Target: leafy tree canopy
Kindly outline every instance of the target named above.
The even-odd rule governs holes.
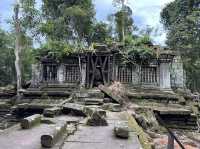
[[[199,70],[200,65],[199,61],[200,61],[200,11],[200,0],[174,0],[176,1],[172,2],[166,6],[163,10],[161,14],[162,22],[168,31],[167,41],[167,45],[173,49],[174,49],[180,52],[180,53],[183,58],[184,66],[185,66],[188,79],[187,86],[194,90],[200,89],[200,79],[196,76],[200,75],[200,68]]]
[[[46,21],[42,23],[41,30],[47,37],[47,38],[52,40],[55,39],[61,41],[75,41],[73,40],[80,41],[85,41],[89,43],[90,39],[91,31],[95,13],[93,3],[92,5],[92,0],[64,0],[66,1],[60,0],[43,0],[43,16],[45,20]]]

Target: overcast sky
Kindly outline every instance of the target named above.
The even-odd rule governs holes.
[[[136,26],[141,29],[145,28],[147,25],[153,27],[159,31],[157,34],[152,34],[153,41],[157,44],[164,45],[165,40],[166,38],[166,34],[164,30],[163,29],[162,24],[160,24],[160,13],[162,9],[168,3],[173,1],[175,0],[128,0],[128,5],[132,8],[133,12],[133,16]],[[109,14],[116,9],[112,7],[112,0],[93,0],[96,10],[96,16],[97,20],[106,21],[108,14]],[[0,26],[4,29],[8,30],[10,26],[6,23],[7,21],[12,15],[13,4],[14,0],[0,0]],[[42,0],[37,0],[38,2]]]

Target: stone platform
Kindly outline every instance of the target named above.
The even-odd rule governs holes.
[[[79,124],[78,129],[73,135],[68,136],[67,134],[58,141],[52,148],[55,149],[104,149],[102,148],[109,149],[113,148],[118,149],[140,149],[141,147],[140,143],[137,136],[134,132],[130,131],[130,135],[129,140],[116,138],[113,132],[113,129],[116,123],[125,120],[118,115],[121,113],[109,113],[107,118],[109,126],[100,127],[96,127],[86,126],[83,119]],[[27,130],[22,130],[19,125],[17,125],[5,131],[0,134],[0,149],[42,149],[40,139],[41,135],[51,132],[52,127],[54,127],[54,124],[41,124]],[[80,120],[80,117],[62,116],[51,119],[56,123],[63,121],[70,121],[73,119]]]
[[[114,124],[110,124],[113,122],[109,121],[109,126],[105,127],[92,127],[82,126],[80,127],[78,132],[73,136],[71,136],[66,140],[62,149],[113,149],[140,149],[141,147],[137,137],[134,133],[130,133],[130,136],[128,140],[124,139],[119,139],[114,136],[113,130]]]
[[[72,119],[74,121],[79,120],[80,117],[65,116],[61,116],[53,119],[50,119],[56,124],[43,124],[45,123],[36,126],[30,129],[21,129],[20,125],[16,125],[0,133],[0,149],[42,149],[41,145],[40,140],[41,135],[51,132],[55,125],[60,123],[64,121],[70,121],[71,123]],[[58,148],[60,147],[57,147],[61,145],[61,142],[57,142],[59,143],[54,146]],[[62,141],[62,138],[61,139]]]

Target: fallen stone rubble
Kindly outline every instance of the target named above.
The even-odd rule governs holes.
[[[37,114],[33,115],[29,117],[22,119],[20,125],[21,123],[21,128],[24,129],[29,129],[34,126],[40,123],[41,121],[41,115],[40,114]]]
[[[104,114],[101,114],[101,112],[96,110],[91,114],[92,115],[88,117],[86,124],[90,126],[108,126],[107,120],[105,118]]]

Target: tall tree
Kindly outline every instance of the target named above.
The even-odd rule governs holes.
[[[20,26],[19,13],[19,2],[20,1],[16,0],[16,3],[14,9],[14,14],[15,14],[14,18],[15,30],[15,35],[16,33],[15,38],[16,36],[15,45],[15,65],[16,71],[17,87],[17,96],[20,97],[20,90],[22,87],[22,80],[21,65],[21,57],[20,59],[21,51],[21,46],[20,42],[21,30]]]
[[[125,41],[125,36],[132,34],[132,32],[135,28],[134,23],[132,16],[132,12],[131,8],[127,5],[126,6],[125,0],[113,0],[114,6],[115,6],[120,9],[114,14],[115,20],[116,27],[115,25],[116,32],[120,41],[123,42]]]
[[[90,37],[94,16],[95,12],[94,11],[94,7],[92,3],[92,0],[69,0],[65,1],[61,0],[43,0],[44,4],[43,5],[43,16],[46,21],[42,26],[41,31],[46,35],[48,39],[51,39],[65,41],[83,41],[90,42]]]
[[[167,45],[173,49],[177,50],[181,55],[183,58],[184,66],[185,66],[188,79],[187,82],[188,87],[189,87],[194,90],[200,90],[200,80],[198,76],[200,75],[200,49],[200,15],[200,0],[175,0],[175,1],[168,4],[163,10],[161,14],[162,22],[168,31],[167,41]]]
[[[12,23],[14,25],[15,41],[15,65],[16,71],[17,91],[17,96],[20,97],[20,93],[19,92],[22,87],[23,67],[22,61],[26,60],[25,59],[23,54],[28,52],[26,51],[31,48],[30,45],[32,45],[32,39],[28,36],[30,36],[33,34],[32,30],[35,29],[35,26],[38,19],[36,19],[37,13],[35,12],[37,12],[35,8],[35,0],[17,0],[15,1],[14,10],[14,15]]]

